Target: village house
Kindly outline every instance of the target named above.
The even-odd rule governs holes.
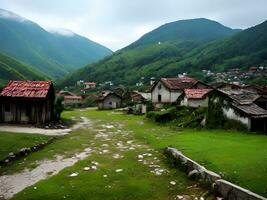
[[[194,108],[203,107],[208,107],[209,99],[209,93],[210,95],[213,90],[214,89],[185,89],[183,93],[178,98],[177,103],[178,101],[178,105],[183,106]]]
[[[249,131],[262,132],[267,132],[267,111],[259,106],[259,99],[262,104],[262,96],[258,94],[248,90],[243,89],[239,89],[233,90],[229,89],[227,90],[218,90],[214,91],[210,97],[211,100],[209,104],[210,108],[215,108],[217,104],[222,110],[223,116],[231,120],[235,120],[246,126]],[[211,110],[208,112],[217,112],[212,110]],[[265,100],[265,104],[267,103]]]
[[[0,96],[0,122],[5,123],[29,123],[33,124],[40,123],[45,123],[53,120],[54,116],[54,107],[55,95],[53,86],[52,82],[48,81],[10,81],[6,87],[1,91]]]
[[[63,97],[63,102],[61,103],[65,106],[63,107],[72,107],[81,105],[83,102],[83,98],[80,96],[78,96],[71,92],[67,91],[61,91],[58,93],[58,97],[59,96]]]
[[[102,110],[103,109],[113,109],[120,108],[122,104],[122,97],[121,97],[117,94],[113,92],[109,91],[104,91],[97,97],[96,101],[98,106],[98,109]]]
[[[94,82],[84,82],[84,89],[88,90],[89,89],[95,89],[96,87],[96,83]]]
[[[197,80],[184,76],[186,77],[168,78],[162,78],[154,84],[151,90],[152,103],[157,107],[161,107],[164,104],[168,104],[175,103],[180,95],[182,94],[184,89],[189,89],[197,83]]]
[[[133,104],[133,109],[134,113],[139,114],[143,114],[147,113],[147,104],[150,100],[151,102],[151,93],[147,93],[135,91],[134,90],[131,94],[131,100],[134,105]]]

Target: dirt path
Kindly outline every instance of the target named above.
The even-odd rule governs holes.
[[[91,152],[90,148],[87,149],[85,149],[82,153],[76,154],[71,158],[67,158],[65,159],[64,160],[62,156],[56,156],[55,160],[44,160],[40,162],[38,162],[38,166],[32,170],[31,171],[27,170],[27,169],[19,173],[10,175],[2,176],[0,176],[0,199],[1,197],[5,199],[10,198],[15,194],[21,191],[27,187],[33,185],[39,181],[47,178],[51,176],[55,175],[65,168],[73,165],[79,161],[84,159],[89,156]]]
[[[79,178],[84,173],[91,173],[89,171],[103,170],[100,166],[105,166],[104,162],[114,162],[125,159],[131,162],[138,163],[144,166],[135,169],[136,173],[146,174],[146,176],[152,176],[156,178],[160,177],[159,180],[163,178],[167,179],[166,183],[172,192],[178,183],[178,179],[172,174],[170,172],[163,163],[162,154],[156,150],[149,147],[148,145],[142,144],[134,138],[132,131],[126,131],[123,124],[119,122],[105,123],[98,121],[92,121],[82,116],[82,122],[74,126],[73,129],[86,128],[91,127],[90,132],[85,131],[85,134],[93,134],[94,139],[90,141],[89,148],[84,149],[82,152],[77,154],[70,158],[64,158],[57,154],[54,160],[44,160],[39,162],[37,167],[30,171],[26,170],[16,174],[0,176],[0,198],[1,200],[1,194],[4,199],[10,198],[27,187],[32,186],[39,181],[55,175],[65,168],[73,166],[77,171],[67,176]],[[193,199],[201,199],[205,191],[194,184],[184,191],[185,194],[174,196],[174,199],[182,199],[186,200]],[[97,156],[94,158],[102,158],[97,162],[90,162],[87,167],[83,167],[79,169],[75,168],[75,163],[85,159],[90,156]],[[114,169],[114,173],[121,177],[125,171],[130,170],[131,166],[121,166],[118,168]],[[116,187],[117,179],[114,183],[110,182],[110,185],[106,185],[107,188]],[[104,178],[111,175],[103,174]],[[129,158],[129,152],[131,155]]]
[[[73,157],[64,159],[61,155],[56,155],[54,160],[44,160],[37,163],[37,167],[32,170],[25,169],[25,170],[19,173],[14,174],[10,175],[0,176],[0,199],[3,198],[5,199],[10,198],[15,194],[21,191],[27,187],[33,185],[39,181],[47,178],[51,176],[55,175],[65,168],[73,165],[79,161],[84,159],[90,156],[91,150],[90,148],[87,148],[82,152],[74,155]],[[6,127],[6,129],[1,126],[0,131],[17,132],[33,134],[56,135],[64,135],[69,133],[72,131],[82,128],[88,128],[92,125],[92,121],[85,117],[81,117],[82,121],[75,124],[71,129],[57,130],[49,130],[34,128]]]
[[[81,117],[81,120],[83,121],[78,122],[72,127],[69,129],[45,129],[33,127],[18,126],[8,125],[0,126],[0,131],[3,132],[21,133],[38,134],[52,136],[63,136],[68,134],[72,131],[83,127],[85,128],[89,126],[87,125],[90,125],[90,121],[86,118],[85,117]]]

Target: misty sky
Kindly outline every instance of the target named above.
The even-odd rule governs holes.
[[[227,26],[234,28],[246,28],[260,23],[267,20],[267,0],[0,0],[0,8],[6,9],[14,12],[37,23],[47,29],[55,29],[62,28],[69,29],[88,38],[100,43],[114,50],[124,47],[133,42],[147,32],[165,23],[183,19],[187,19],[204,17],[215,20]]]

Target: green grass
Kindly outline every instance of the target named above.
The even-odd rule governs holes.
[[[196,130],[188,129],[174,130],[166,126],[161,126],[139,116],[128,116],[117,114],[112,115],[111,119],[109,111],[102,111],[100,112],[92,111],[87,113],[87,117],[117,121],[122,121],[127,125],[126,127],[134,132],[135,137],[157,149],[161,149],[170,146],[177,148],[183,152],[186,155],[203,165],[207,168],[216,172],[224,174],[224,178],[246,188],[262,195],[267,196],[267,136],[263,135],[258,135],[251,133],[245,133],[233,131],[219,130]]]
[[[39,135],[35,134],[15,133],[0,132],[0,160],[4,159],[10,152],[16,153],[17,152],[21,149],[25,147],[31,147],[39,143],[47,141],[50,137],[48,136]]]
[[[120,114],[115,114],[111,116],[111,112],[81,111],[77,111],[63,112],[63,117],[69,119],[73,117],[86,116],[91,118],[93,123],[92,128],[77,130],[68,135],[58,139],[40,151],[30,154],[25,161],[19,160],[8,168],[3,168],[2,171],[7,174],[18,172],[26,168],[36,165],[36,162],[47,158],[51,158],[56,155],[63,155],[66,157],[72,157],[75,153],[80,152],[87,147],[91,147],[94,151],[92,155],[70,167],[64,169],[58,174],[27,188],[13,197],[13,199],[88,199],[96,200],[98,199],[135,200],[152,199],[150,200],[174,199],[176,195],[196,195],[196,197],[202,196],[207,190],[197,185],[194,181],[188,180],[186,174],[175,169],[170,168],[168,161],[164,156],[161,151],[154,150],[151,146],[147,145],[142,141],[136,139],[134,134],[129,131],[128,127],[121,127],[122,134],[115,134],[116,128],[107,130],[110,135],[111,141],[104,141],[95,137],[99,130],[103,129],[102,125],[107,123],[120,124],[124,124],[124,120],[120,122],[120,119],[125,118]],[[159,159],[158,164],[163,168],[169,171],[169,173],[157,176],[150,172],[151,170],[148,166],[138,162],[138,155],[148,152],[154,153],[151,161],[155,156]],[[116,147],[117,142],[121,141],[125,144],[130,140],[141,146],[133,150],[121,151]],[[91,161],[96,161],[100,164],[96,171],[84,171],[83,168],[91,165]],[[109,145],[110,154],[98,154],[104,143]],[[125,157],[121,159],[114,159],[112,156],[115,152]],[[78,177],[68,177],[73,172],[79,172]],[[170,185],[170,181],[176,181],[177,185],[174,186]],[[116,174],[115,169],[122,169],[124,171]],[[131,118],[131,116],[126,116],[125,119]],[[102,177],[106,173],[107,178]],[[139,118],[135,118],[136,122]]]
[[[67,119],[74,117],[78,118],[84,116],[92,120],[93,124],[91,128],[78,130],[57,140],[40,151],[30,154],[25,161],[17,160],[11,167],[0,169],[7,174],[17,172],[23,169],[36,165],[36,161],[42,160],[46,158],[51,158],[56,155],[63,155],[66,157],[70,157],[88,147],[92,147],[95,151],[91,156],[71,167],[66,168],[56,175],[27,188],[23,191],[15,195],[14,199],[105,199],[173,199],[178,194],[184,194],[200,196],[206,191],[201,187],[191,188],[195,183],[189,180],[184,172],[171,168],[166,159],[162,154],[162,149],[167,146],[172,146],[181,150],[188,156],[214,171],[224,173],[226,179],[231,181],[260,194],[266,196],[267,175],[265,167],[267,166],[267,154],[266,149],[267,137],[262,135],[254,135],[238,132],[218,130],[211,131],[205,130],[200,131],[191,129],[177,130],[172,129],[166,126],[160,126],[148,120],[143,116],[124,115],[113,111],[79,110],[63,112],[63,117]],[[136,161],[139,154],[147,152],[149,148],[153,149],[153,155],[160,159],[160,166],[170,171],[167,175],[157,176],[151,173],[149,167]],[[110,141],[103,141],[94,137],[98,132],[102,125],[109,123],[115,124],[118,123],[123,125],[122,130],[131,134],[128,135],[114,135]],[[125,142],[129,140],[133,140],[137,143],[144,146],[132,151],[121,152],[115,148],[117,141]],[[109,150],[113,153],[119,153],[125,157],[119,160],[112,158],[111,154],[100,155],[98,152],[103,143],[109,144]],[[98,170],[87,172],[82,169],[90,165],[91,161],[96,161],[100,163]],[[77,177],[68,177],[73,172],[80,173]],[[168,183],[173,180],[177,181],[175,188]],[[114,171],[117,169],[125,169],[119,174]],[[108,175],[108,178],[103,178],[104,173]],[[111,132],[117,130],[112,128]]]

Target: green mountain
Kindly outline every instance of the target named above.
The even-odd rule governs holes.
[[[49,75],[54,78],[61,77],[69,72],[79,68],[86,64],[94,62],[112,53],[112,51],[107,48],[88,39],[66,30],[62,31],[62,30],[52,33],[45,30],[37,24],[8,11],[0,9],[0,52],[20,60]]]
[[[258,25],[245,30],[231,37],[225,38],[225,39],[213,42],[195,49],[189,53],[184,57],[183,62],[186,62],[191,67],[190,72],[197,71],[203,69],[211,69],[215,71],[224,71],[233,68],[247,69],[248,67],[252,67],[256,65],[267,65],[267,21],[266,21]],[[180,64],[178,61],[175,65],[179,66]]]
[[[129,46],[121,50],[93,65],[89,65],[66,76],[63,80],[59,81],[59,85],[63,86],[68,85],[73,85],[76,81],[81,79],[88,80],[93,80],[99,82],[112,81],[116,84],[121,84],[134,85],[142,77],[146,77],[148,82],[149,77],[175,76],[179,73],[192,70],[186,61],[185,63],[184,60],[190,53],[206,44],[229,37],[241,31],[239,30],[234,30],[226,27],[214,21],[206,19],[194,19],[192,20],[184,20],[166,24],[145,35]]]
[[[174,43],[189,42],[200,43],[207,42],[221,38],[239,31],[241,30],[234,30],[223,25],[215,21],[210,20],[202,18],[198,18],[200,19],[182,20],[165,24],[154,30],[146,34],[137,41],[130,45],[128,48],[133,48],[144,45],[166,42]]]
[[[7,83],[10,80],[44,80],[48,79],[48,77],[42,73],[12,58],[2,54],[0,54],[0,87]]]

